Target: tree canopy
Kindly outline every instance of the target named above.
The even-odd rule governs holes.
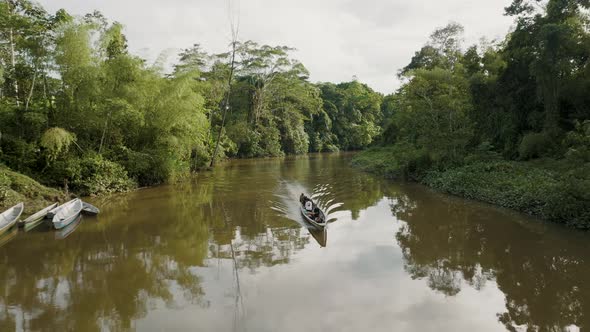
[[[67,186],[85,195],[121,189],[120,182],[130,186],[156,184],[180,178],[209,164],[214,151],[221,157],[258,157],[366,148],[380,132],[382,96],[359,82],[336,85],[310,83],[306,67],[292,56],[293,47],[262,45],[252,41],[236,41],[235,71],[230,79],[231,53],[213,54],[197,43],[181,52],[171,74],[164,72],[161,66],[150,64],[129,52],[123,24],[111,21],[98,11],[76,18],[62,9],[52,14],[34,2],[26,0],[13,0],[0,2],[0,163],[52,186]],[[100,185],[88,184],[96,178],[93,172],[103,173]],[[214,150],[219,133],[220,150]],[[226,122],[222,114],[226,108],[228,112]]]

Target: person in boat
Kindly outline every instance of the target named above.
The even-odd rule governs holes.
[[[316,222],[320,223],[322,222],[321,215],[319,207],[315,206],[314,210],[313,211],[313,218]]]
[[[313,207],[314,205],[310,198],[306,198],[304,206],[306,211],[311,212],[313,211]]]
[[[302,192],[299,199],[301,204],[303,205],[305,202],[307,198],[307,196],[305,196]]]
[[[321,224],[323,223],[322,217],[321,219],[321,216],[318,215],[317,217],[316,215],[315,222]]]

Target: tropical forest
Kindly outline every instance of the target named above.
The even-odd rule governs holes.
[[[374,1],[110,0],[0,0],[0,331],[341,331],[551,331],[578,332],[590,329],[588,241],[590,226],[590,0],[506,0]]]

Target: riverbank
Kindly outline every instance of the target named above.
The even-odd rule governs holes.
[[[353,160],[353,165],[363,170],[392,179],[408,179],[419,182],[439,191],[469,199],[485,202],[519,211],[551,221],[582,229],[590,229],[590,165],[584,165],[573,168],[564,161],[548,160],[540,160],[528,162],[497,160],[478,160],[474,158],[464,165],[442,170],[427,170],[413,173],[411,166],[399,164],[405,158],[398,158],[390,148],[376,148],[359,153]]]
[[[66,194],[62,191],[44,186],[28,176],[15,172],[5,167],[0,166],[0,211],[1,211],[20,202],[25,202],[25,214],[30,214],[54,202],[61,200],[65,200]]]

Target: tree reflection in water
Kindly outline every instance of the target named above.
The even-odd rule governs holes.
[[[584,285],[590,280],[590,267],[584,254],[586,245],[585,234],[576,233],[558,226],[525,220],[519,224],[513,219],[524,219],[509,212],[493,209],[486,206],[431,193],[424,194],[424,189],[410,186],[408,190],[395,196],[392,210],[399,219],[405,222],[395,236],[403,252],[407,272],[415,279],[426,279],[428,286],[449,296],[457,295],[465,284],[480,291],[488,281],[494,280],[506,298],[506,311],[498,314],[498,318],[509,331],[516,331],[520,326],[529,331],[561,331],[572,324],[582,328],[590,326],[590,289]]]
[[[5,246],[0,253],[0,331],[10,331],[18,327],[24,331],[54,330],[97,331],[106,329],[113,331],[133,329],[133,323],[161,305],[173,309],[191,305],[209,306],[201,279],[195,268],[213,265],[216,260],[230,260],[234,263],[236,307],[242,301],[239,286],[239,271],[255,272],[259,268],[289,263],[291,255],[310,243],[311,236],[291,219],[279,216],[268,206],[276,197],[277,184],[281,178],[292,179],[300,172],[304,174],[321,174],[321,181],[312,177],[305,185],[311,187],[311,183],[327,185],[338,175],[338,169],[322,168],[306,159],[295,159],[291,161],[275,160],[256,162],[256,167],[238,162],[177,185],[150,189],[100,199],[93,202],[103,210],[97,220],[87,218],[63,241],[54,241],[54,232],[40,231],[21,234]],[[378,181],[361,181],[367,175],[356,173],[348,178],[364,186],[378,187]],[[350,209],[361,209],[367,205],[349,197],[344,202]],[[369,203],[373,205],[381,194],[367,189]],[[330,190],[350,190],[349,186]],[[324,190],[324,198],[331,192]]]
[[[233,326],[236,330],[248,316],[248,297],[241,282],[252,280],[263,271],[296,269],[298,253],[305,248],[316,255],[317,243],[324,246],[327,234],[310,233],[303,227],[296,200],[301,192],[310,193],[329,213],[333,228],[349,232],[371,226],[366,213],[387,197],[391,199],[391,211],[402,222],[395,236],[408,274],[415,279],[424,279],[429,287],[450,297],[457,296],[465,286],[480,290],[495,284],[506,296],[506,310],[498,313],[498,318],[510,331],[520,327],[533,331],[556,331],[570,325],[589,328],[590,291],[585,285],[590,279],[590,265],[586,261],[586,235],[544,224],[482,205],[433,193],[419,186],[393,184],[352,169],[348,165],[347,156],[313,155],[309,157],[235,162],[173,186],[165,186],[93,201],[103,211],[97,220],[86,218],[65,240],[55,241],[53,232],[37,231],[19,234],[0,248],[0,331],[36,331],[73,330],[78,331],[133,330],[138,321],[159,310],[169,314],[173,311],[233,307]],[[330,238],[355,246],[356,237],[340,232]],[[370,256],[381,269],[396,269],[398,265],[385,265],[390,251],[383,258]],[[213,288],[209,279],[215,272],[228,274],[214,280]],[[358,262],[362,257],[335,263]],[[382,214],[390,218],[386,207]],[[360,246],[372,240],[362,239]],[[349,248],[360,252],[367,248]],[[399,255],[396,246],[389,248]],[[331,253],[329,245],[323,252]]]

